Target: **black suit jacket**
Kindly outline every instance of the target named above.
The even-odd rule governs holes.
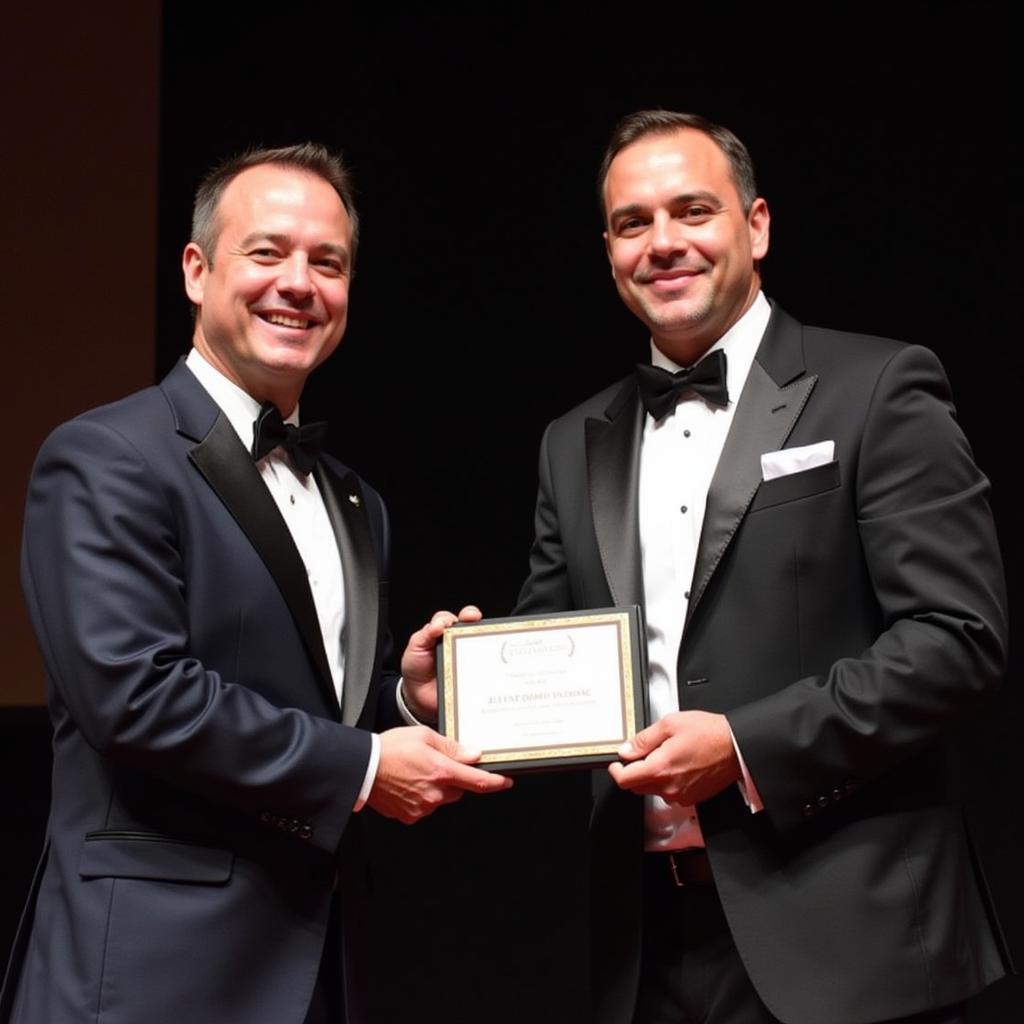
[[[709,493],[678,664],[680,707],[726,713],[766,809],[752,816],[734,786],[697,808],[716,882],[735,941],[754,985],[773,1014],[788,1024],[856,1024],[902,1016],[963,999],[1003,973],[1008,963],[959,812],[949,800],[942,740],[960,719],[979,707],[1004,670],[1006,628],[1003,575],[987,498],[989,489],[955,420],[945,375],[931,352],[887,340],[808,328],[775,309],[740,399]],[[636,488],[644,413],[631,377],[551,424],[542,443],[536,537],[518,614],[643,602]],[[592,824],[596,1018],[609,1024],[631,1019],[641,948],[642,803],[597,774]],[[834,463],[762,483],[761,453],[833,439]]]
[[[359,816],[351,813],[366,771],[383,667],[390,651],[386,620],[387,517],[378,495],[342,465],[325,459],[316,472],[344,565],[346,610],[344,708],[338,707],[304,566],[272,498],[226,417],[181,362],[161,384],[60,426],[43,446],[33,472],[25,523],[22,584],[46,665],[54,736],[53,798],[47,850],[16,945],[0,1017],[18,1022],[301,1023],[320,962],[332,890],[342,893],[349,1021],[365,1020],[364,854]]]

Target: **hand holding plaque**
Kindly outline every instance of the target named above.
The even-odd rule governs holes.
[[[438,650],[439,730],[451,739],[484,752],[478,765],[507,771],[599,766],[616,760],[618,747],[646,725],[646,685],[639,608],[634,607],[457,623],[446,629]]]

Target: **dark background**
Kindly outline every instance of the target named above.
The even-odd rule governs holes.
[[[331,418],[331,449],[384,493],[394,522],[393,625],[399,643],[435,609],[474,601],[492,615],[508,613],[524,576],[532,526],[537,444],[546,421],[626,372],[646,352],[647,338],[615,296],[600,236],[593,177],[607,135],[619,115],[650,105],[700,112],[733,128],[752,151],[773,217],[773,242],[765,266],[765,292],[803,322],[903,338],[935,349],[950,373],[962,423],[992,484],[1014,607],[1020,573],[1012,501],[1019,465],[1015,402],[1020,382],[1018,254],[1022,232],[1019,119],[1011,92],[1019,60],[1010,23],[980,7],[829,8],[829,14],[771,21],[737,9],[626,8],[586,18],[510,5],[427,5],[381,13],[293,4],[260,15],[255,7],[167,2],[163,15],[155,356],[160,375],[187,349],[191,327],[178,269],[195,181],[214,160],[248,145],[317,139],[342,147],[354,171],[363,230],[348,333],[339,353],[314,377],[303,400],[304,418]],[[448,808],[411,830],[382,821],[376,833],[375,907],[378,1020],[582,1022],[585,1017],[585,776],[524,778],[511,793]],[[970,814],[1012,948],[1024,956],[1017,726],[1021,698],[1013,669],[990,718],[967,725],[957,747]],[[5,786],[17,785],[8,931],[42,833],[46,795],[46,715],[26,709],[2,712]],[[1013,978],[979,998],[975,1021],[1015,1020],[1024,988]]]

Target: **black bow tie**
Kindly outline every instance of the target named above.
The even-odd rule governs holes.
[[[656,421],[673,410],[680,396],[687,392],[694,392],[710,403],[725,408],[728,403],[728,393],[726,383],[726,355],[720,348],[704,358],[693,367],[672,373],[662,368],[640,363],[635,369],[642,400],[647,411]]]
[[[320,454],[327,431],[327,422],[317,422],[297,426],[284,423],[279,411],[273,403],[265,402],[254,424],[254,436],[252,448],[253,459],[259,461],[278,446],[284,447],[295,469],[304,475],[311,472]]]

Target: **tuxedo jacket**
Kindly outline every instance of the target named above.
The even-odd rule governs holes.
[[[182,362],[160,384],[59,427],[44,444],[33,472],[24,528],[23,587],[45,663],[54,736],[53,794],[46,849],[10,964],[0,1018],[23,1024],[154,1022],[172,1024],[301,1024],[317,974],[333,892],[341,895],[348,1020],[365,1021],[364,848],[360,817],[351,813],[365,776],[389,639],[386,623],[387,518],[380,497],[344,466],[325,458],[315,472],[343,562],[346,609],[343,707],[339,707],[303,563],[273,499],[231,424]]]
[[[957,424],[943,368],[928,350],[887,340],[804,327],[775,307],[738,404],[709,492],[678,660],[679,707],[725,713],[765,807],[752,815],[734,785],[697,808],[718,892],[741,958],[763,1002],[785,1024],[851,1024],[895,1018],[961,1000],[1004,973],[1008,962],[960,813],[951,801],[942,741],[959,720],[982,705],[1004,670],[1006,629],[1003,572],[987,498],[989,488]],[[631,376],[551,424],[543,439],[532,568],[515,611],[523,614],[643,603],[637,482],[644,412]],[[595,1018],[604,1024],[631,1020],[642,940],[642,800],[617,789],[605,772],[596,774],[591,827]],[[762,483],[761,453],[834,440],[835,460],[825,465]]]

